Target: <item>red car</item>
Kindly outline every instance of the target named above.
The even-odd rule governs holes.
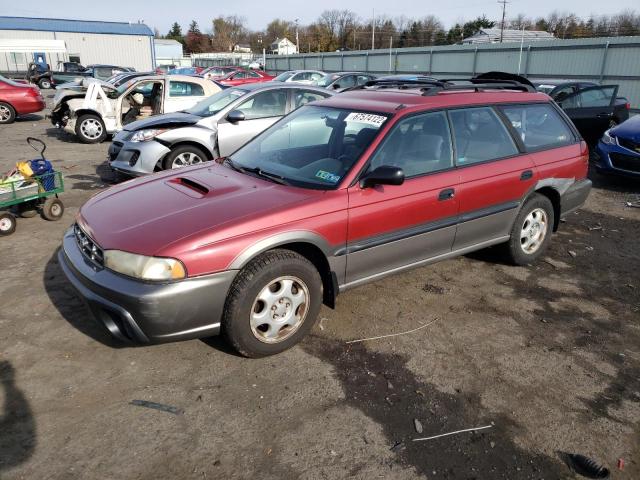
[[[219,83],[226,86],[237,86],[250,83],[265,82],[273,80],[274,77],[260,70],[249,70],[239,69],[215,80]]]
[[[501,243],[512,263],[525,266],[543,255],[563,216],[584,204],[590,190],[587,146],[561,109],[544,94],[535,93],[532,87],[514,83],[460,85],[434,81],[404,83],[393,86],[390,82],[354,90],[303,106],[270,127],[226,159],[127,182],[94,196],[78,212],[76,224],[66,233],[58,260],[69,280],[85,298],[96,316],[120,339],[141,343],[162,342],[223,334],[242,355],[256,357],[278,353],[300,341],[312,329],[322,303],[334,307],[338,293],[385,276]]]
[[[234,66],[212,66],[214,67],[209,67],[203,70],[201,74],[204,78],[215,80],[217,80],[228,75],[233,72],[240,70],[244,70],[240,67]]]
[[[13,122],[17,116],[24,115],[41,111],[47,106],[38,87],[9,79],[0,75],[0,124],[8,124]]]

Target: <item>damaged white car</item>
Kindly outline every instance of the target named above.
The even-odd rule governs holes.
[[[98,143],[103,141],[108,134],[113,134],[121,130],[126,124],[155,115],[188,109],[205,98],[218,92],[222,89],[211,81],[184,75],[170,75],[166,76],[149,76],[136,78],[117,87],[109,83],[94,79],[82,79],[75,87],[58,90],[54,98],[51,120],[53,125],[77,136],[82,143]]]

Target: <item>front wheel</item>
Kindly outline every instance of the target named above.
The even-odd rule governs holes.
[[[534,262],[543,255],[550,242],[554,223],[554,211],[552,203],[545,195],[535,194],[525,202],[514,223],[511,232],[509,241],[506,245],[507,254],[511,262],[517,265],[526,265]]]
[[[202,163],[208,160],[208,156],[203,151],[203,150],[197,147],[189,145],[185,145],[176,148],[167,155],[163,162],[163,168],[166,170],[181,168]]]
[[[250,262],[238,275],[234,281],[227,298],[222,321],[222,331],[229,342],[239,353],[247,357],[257,358],[279,353],[298,343],[312,328],[317,318],[322,302],[322,283],[319,272],[311,262],[293,251],[278,249],[263,253]]]
[[[86,114],[77,119],[76,128],[76,134],[81,141],[81,142],[89,144],[99,143],[105,140],[107,135],[104,123],[100,117],[92,114]]]
[[[2,213],[0,216],[0,236],[6,236],[10,235],[14,233],[16,229],[16,220],[15,216],[10,213]]]

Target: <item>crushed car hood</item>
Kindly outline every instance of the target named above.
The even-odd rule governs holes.
[[[159,115],[129,123],[124,128],[124,130],[131,131],[153,128],[161,128],[165,127],[172,128],[178,128],[182,126],[197,124],[203,118],[193,114],[177,112]]]
[[[84,230],[104,249],[117,249],[145,255],[166,255],[170,246],[182,243],[181,250],[192,250],[233,235],[233,228],[243,221],[280,214],[285,206],[300,203],[322,194],[320,190],[311,190],[284,186],[237,172],[214,162],[202,167],[170,171],[123,183],[93,197],[80,210],[78,221]]]
[[[615,136],[624,138],[629,139],[635,142],[640,142],[640,115],[636,115],[627,120],[621,124],[610,130]]]

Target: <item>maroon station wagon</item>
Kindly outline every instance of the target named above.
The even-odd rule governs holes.
[[[127,182],[96,195],[82,207],[72,228],[66,233],[58,259],[67,277],[88,303],[95,316],[119,339],[139,343],[157,343],[223,334],[239,352],[252,358],[278,353],[297,343],[312,329],[322,303],[333,307],[339,292],[395,273],[501,243],[512,263],[524,266],[542,256],[562,216],[584,204],[591,187],[587,175],[588,149],[570,121],[549,97],[519,83],[459,83],[428,81],[424,84],[376,83],[307,105],[288,115],[226,159]]]

